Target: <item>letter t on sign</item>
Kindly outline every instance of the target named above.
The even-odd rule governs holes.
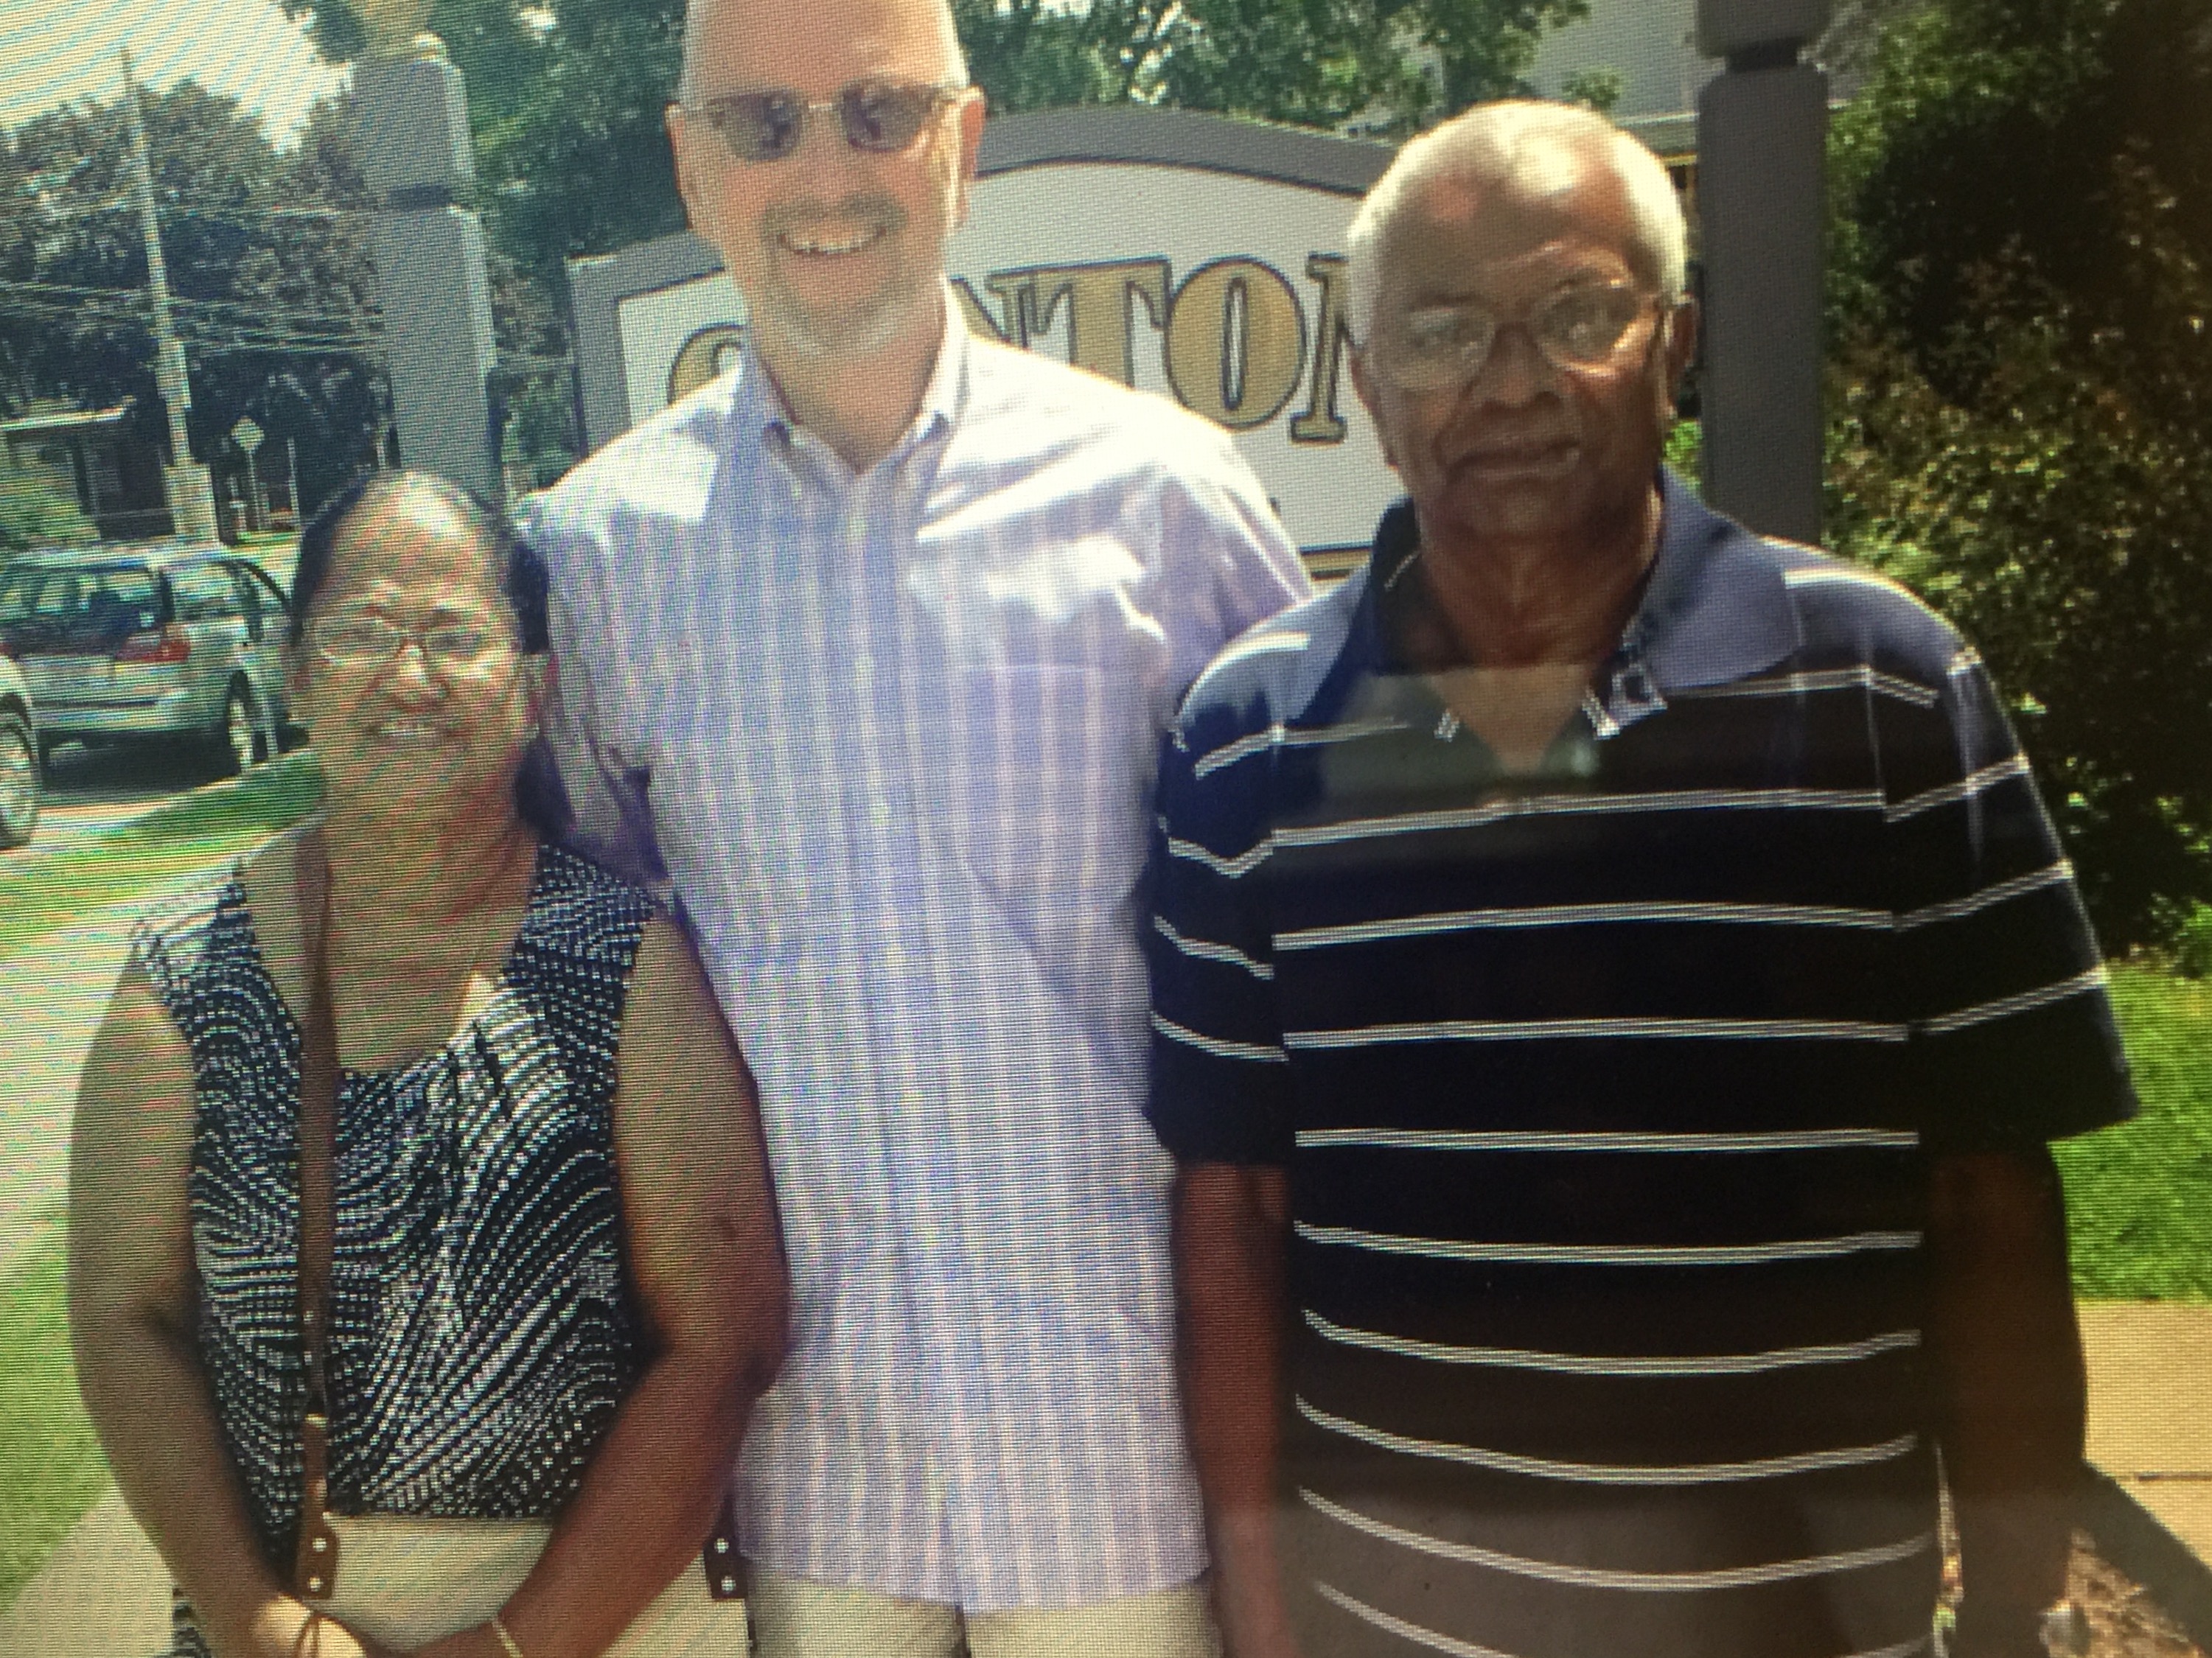
[[[1064,302],[1069,317],[1069,362],[1129,387],[1136,384],[1133,348],[1134,301],[1141,301],[1154,327],[1161,327],[1166,313],[1171,268],[1164,258],[1036,268],[991,276],[987,286],[1006,301],[1010,325],[1018,321],[1021,344],[1030,345],[1036,336],[1050,331]]]

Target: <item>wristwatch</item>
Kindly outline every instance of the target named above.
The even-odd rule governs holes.
[[[1970,1595],[1960,1606],[1946,1651],[1954,1658],[2032,1658],[2031,1639],[2051,1658],[2089,1658],[2092,1649],[2091,1629],[2082,1608],[2072,1600],[2063,1600],[2039,1611],[2016,1610],[2010,1606],[1978,1606]]]
[[[2092,1633],[2087,1615],[2078,1602],[2063,1599],[2045,1608],[2040,1615],[2039,1634],[2045,1650],[2052,1658],[2089,1658],[2092,1646]]]

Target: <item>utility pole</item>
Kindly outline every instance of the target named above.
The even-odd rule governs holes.
[[[167,407],[173,464],[164,473],[175,532],[193,540],[212,541],[218,537],[211,481],[207,470],[192,465],[187,427],[191,393],[183,347],[175,332],[157,218],[148,147],[128,52],[121,54],[133,187],[145,246],[155,323],[156,383]]]

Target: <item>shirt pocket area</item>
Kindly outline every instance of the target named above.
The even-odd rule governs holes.
[[[1133,676],[1087,665],[1022,664],[959,668],[953,677],[941,754],[916,756],[924,772],[940,768],[947,786],[935,828],[955,839],[957,855],[989,894],[1014,913],[1048,926],[1096,916],[1133,890],[1141,872],[1147,839],[1146,821],[1158,736],[1143,684]]]

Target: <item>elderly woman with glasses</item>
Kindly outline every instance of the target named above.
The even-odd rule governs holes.
[[[751,1084],[690,947],[647,896],[560,847],[529,756],[547,683],[543,568],[480,502],[436,478],[380,473],[343,491],[304,532],[294,598],[292,692],[327,780],[322,813],[143,922],[84,1070],[71,1155],[70,1301],[81,1384],[124,1496],[174,1576],[179,1654],[343,1655],[411,1650],[496,1658],[682,1649],[639,1637],[680,1597],[709,1602],[699,1567],[752,1399],[774,1379],[786,1337],[787,1278]]]

